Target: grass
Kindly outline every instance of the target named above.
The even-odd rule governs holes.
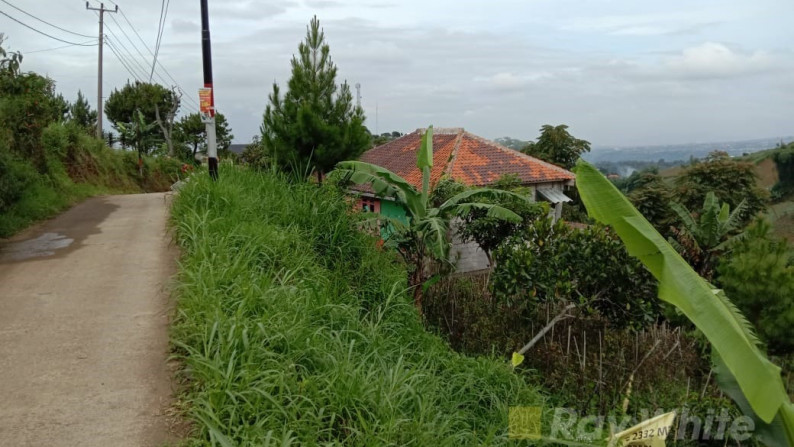
[[[439,338],[426,332],[405,288],[405,271],[389,253],[377,250],[374,240],[358,231],[346,200],[330,187],[289,183],[273,175],[231,168],[222,169],[220,180],[213,184],[204,173],[195,175],[175,201],[172,212],[177,241],[182,250],[181,269],[175,291],[179,303],[171,334],[176,356],[184,362],[180,374],[185,384],[181,397],[188,418],[194,423],[189,445],[443,445],[507,445],[508,405],[537,405],[543,401],[537,391],[512,372],[504,359],[465,356],[454,352]]]
[[[46,156],[45,166],[36,169],[31,162],[0,146],[0,237],[8,237],[37,221],[51,217],[88,197],[99,195],[164,191],[177,179],[180,164],[173,160],[146,157],[144,165],[144,177],[138,177],[137,154],[109,149],[102,141],[88,136],[78,129],[66,125],[52,124],[44,132],[42,140]]]

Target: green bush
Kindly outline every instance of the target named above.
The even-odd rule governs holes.
[[[0,149],[0,213],[3,213],[19,200],[26,188],[38,178],[38,174],[33,167],[4,150]]]
[[[794,268],[792,264],[791,251],[785,239],[775,237],[768,222],[760,220],[747,229],[745,237],[734,243],[732,252],[721,259],[718,269],[718,282],[732,301],[742,312],[757,330],[759,335],[772,353],[782,355],[794,352]]]
[[[285,181],[272,175],[221,166],[220,181],[212,182],[205,173],[194,175],[173,204],[173,220],[183,255],[177,288],[178,306],[172,341],[184,365],[181,373],[187,382],[182,398],[195,428],[192,441],[200,445],[431,445],[507,445],[507,405],[539,404],[539,395],[512,372],[504,360],[466,357],[453,352],[438,338],[426,333],[407,293],[404,269],[394,262],[394,255],[380,251],[371,237],[359,232],[347,201],[332,188]]]
[[[588,312],[598,312],[617,327],[643,327],[656,320],[658,313],[656,294],[656,282],[637,260],[629,256],[621,242],[603,226],[589,226],[583,229],[576,229],[561,221],[554,223],[545,218],[538,220],[523,233],[506,240],[495,252],[495,268],[492,278],[492,289],[496,297],[506,301],[514,311],[532,314],[540,302],[572,301]]]

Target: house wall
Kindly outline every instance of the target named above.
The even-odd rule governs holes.
[[[381,203],[380,199],[364,196],[358,199],[358,203],[356,209],[361,210],[366,212],[381,213]]]
[[[392,218],[397,219],[407,224],[408,222],[406,210],[400,205],[391,200],[378,200],[379,204],[379,212],[383,215]]]
[[[461,219],[456,218],[451,222],[452,244],[450,250],[450,260],[455,266],[456,273],[466,273],[476,271],[484,270],[490,267],[488,258],[484,250],[482,250],[476,242],[463,242],[457,234],[457,229],[462,223]]]

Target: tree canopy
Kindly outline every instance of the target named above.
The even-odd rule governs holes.
[[[590,142],[576,138],[568,132],[568,126],[564,124],[556,126],[545,124],[540,130],[541,134],[536,142],[531,142],[521,150],[522,152],[560,166],[566,169],[572,169],[577,161],[583,153],[590,151]]]
[[[207,144],[206,139],[206,126],[203,122],[201,116],[197,113],[192,113],[182,117],[175,125],[175,140],[180,144],[180,148],[179,152],[181,157],[190,160],[194,159],[197,153],[206,151]],[[216,113],[215,117],[216,121],[216,135],[217,149],[220,156],[227,156],[234,136],[228,121],[222,113]]]
[[[270,103],[266,108],[261,126],[262,142],[272,160],[285,170],[307,172],[309,166],[315,170],[319,178],[341,161],[357,158],[370,145],[370,137],[363,123],[365,119],[362,108],[354,106],[349,86],[346,81],[337,87],[336,80],[337,68],[331,60],[329,47],[326,42],[318,19],[314,17],[307,28],[306,40],[299,45],[299,54],[292,59],[292,73],[287,92],[282,96],[278,84],[274,84],[272,92],[269,96]]]
[[[145,123],[155,123],[157,119],[156,106],[162,114],[178,105],[179,99],[173,91],[161,85],[139,82],[127,83],[121,90],[115,89],[110,95],[104,106],[106,115],[116,129],[120,131],[119,125],[130,125],[138,122],[137,111],[140,111]],[[146,146],[139,149],[148,154],[163,138],[162,132],[156,125],[147,130],[147,135],[143,140]]]
[[[746,207],[743,211],[741,216],[745,224],[749,223],[758,212],[765,209],[769,193],[758,186],[758,179],[754,165],[750,162],[733,160],[727,153],[714,151],[703,161],[695,163],[687,168],[677,180],[675,194],[679,202],[689,209],[697,209],[704,201],[709,192],[713,192],[721,202],[725,202],[732,208],[737,208],[742,201],[746,201]]]

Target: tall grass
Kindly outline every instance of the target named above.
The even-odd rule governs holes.
[[[226,168],[215,184],[204,174],[195,175],[173,204],[173,220],[183,256],[177,289],[178,307],[172,333],[176,356],[183,360],[183,401],[194,428],[191,440],[198,445],[494,445],[507,444],[507,406],[540,404],[539,394],[512,372],[502,359],[465,357],[452,351],[438,338],[425,331],[405,289],[405,273],[392,256],[377,249],[373,240],[358,231],[343,198],[330,188],[286,182],[274,175]]]

